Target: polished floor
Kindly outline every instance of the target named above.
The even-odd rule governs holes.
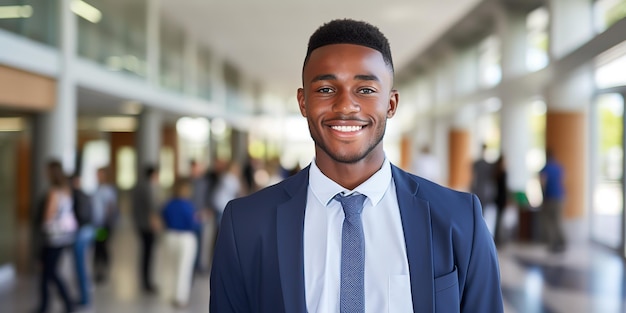
[[[626,280],[623,260],[613,252],[590,243],[570,247],[566,252],[559,254],[549,254],[543,245],[511,242],[499,249],[503,293],[505,302],[505,313],[553,313],[558,312],[621,313],[626,312]],[[138,286],[136,261],[138,252],[136,238],[129,226],[122,224],[115,239],[113,249],[113,269],[110,280],[102,285],[95,286],[93,290],[95,300],[93,306],[79,311],[108,313],[129,312],[151,312],[155,313],[178,312],[208,312],[209,288],[209,279],[207,275],[199,275],[194,280],[189,308],[181,309],[174,309],[168,300],[156,295],[146,295],[141,293]],[[0,291],[0,312],[32,312],[37,303],[37,285],[34,277],[20,276],[13,286]],[[68,254],[63,261],[63,270],[67,275],[71,275],[71,260]],[[61,312],[61,306],[58,300],[54,303],[55,312]]]

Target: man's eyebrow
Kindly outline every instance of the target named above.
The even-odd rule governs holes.
[[[357,80],[374,81],[380,82],[380,79],[375,75],[355,75],[354,79]]]
[[[316,81],[331,80],[335,80],[337,79],[335,75],[333,74],[324,74],[314,77],[311,81],[311,83],[318,82]]]
[[[337,80],[337,77],[333,74],[322,74],[315,77],[311,80],[311,83],[319,81],[328,80]],[[371,75],[362,74],[358,75],[355,75],[354,78],[356,80],[372,81],[376,81],[378,82],[381,80],[375,75]]]

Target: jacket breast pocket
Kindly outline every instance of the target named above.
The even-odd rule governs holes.
[[[457,269],[456,266],[452,272],[434,279],[435,295],[435,313],[456,313],[460,312],[459,290],[458,281]]]

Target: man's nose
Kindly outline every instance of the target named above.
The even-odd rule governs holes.
[[[360,112],[360,106],[357,100],[353,94],[349,91],[339,91],[337,95],[336,100],[333,107],[333,111],[344,114],[350,114]]]

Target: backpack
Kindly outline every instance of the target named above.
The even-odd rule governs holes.
[[[72,208],[72,197],[68,195],[65,195],[59,192],[57,195],[57,208],[56,215],[51,219],[43,223],[42,228],[45,244],[54,247],[59,247],[69,245],[73,243],[75,239],[76,232],[78,228],[78,224]]]
[[[93,211],[92,202],[91,198],[80,189],[72,189],[73,197],[73,210],[78,223],[80,226],[85,225],[93,224]]]

